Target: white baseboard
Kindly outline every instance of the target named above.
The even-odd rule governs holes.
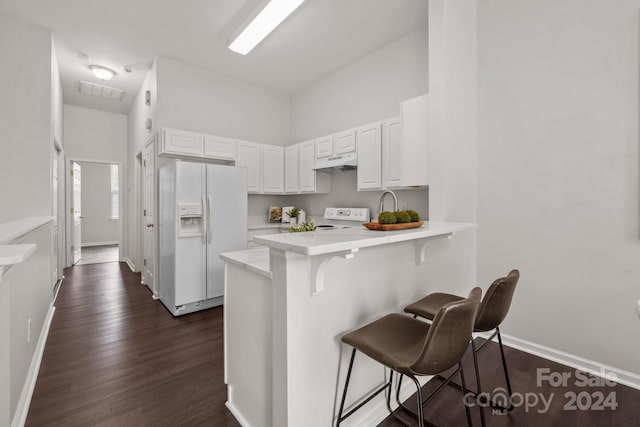
[[[225,405],[229,410],[238,422],[242,427],[252,427],[246,420],[232,403],[226,400]]]
[[[25,425],[31,401],[35,387],[48,335],[52,319],[55,311],[55,307],[52,302],[49,308],[39,337],[21,395],[12,422],[11,427],[22,427]]]
[[[135,264],[127,257],[123,257],[123,259],[122,259],[129,267],[132,272],[136,273],[139,271],[136,271],[135,266]]]
[[[105,246],[108,245],[118,245],[119,243],[119,241],[103,241],[101,242],[94,242],[82,243],[81,247]]]
[[[571,354],[501,333],[503,344],[530,354],[581,370],[592,374],[598,376],[613,374],[616,376],[615,382],[640,390],[640,375],[604,364]],[[486,334],[485,337],[491,336]]]

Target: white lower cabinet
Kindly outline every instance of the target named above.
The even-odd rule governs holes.
[[[379,122],[361,127],[357,131],[357,191],[370,190],[378,190],[382,188],[382,123]]]
[[[299,143],[285,148],[284,176],[285,186],[285,193],[299,193]]]
[[[263,177],[262,170],[262,144],[245,141],[237,141],[237,157],[236,166],[242,167],[246,167],[248,178],[247,185],[249,193],[261,193],[263,188],[262,181]]]
[[[284,193],[284,149],[282,146],[266,145],[262,144],[263,156],[263,193],[271,193],[280,194]]]

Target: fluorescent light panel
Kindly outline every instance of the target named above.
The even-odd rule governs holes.
[[[264,8],[232,42],[228,48],[243,55],[251,51],[257,45],[272,31],[298,7],[305,1],[303,0],[271,0]]]

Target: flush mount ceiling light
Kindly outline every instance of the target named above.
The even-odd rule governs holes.
[[[105,67],[97,65],[90,65],[90,67],[89,67],[95,76],[99,79],[105,81],[111,80],[114,76],[116,74],[115,71]]]
[[[305,0],[270,0],[268,3],[238,35],[234,39],[228,47],[232,50],[243,55],[247,54],[297,8]]]

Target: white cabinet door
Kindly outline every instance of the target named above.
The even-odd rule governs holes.
[[[403,171],[402,182],[402,186],[423,186],[428,184],[428,170],[427,166],[429,143],[427,139],[428,131],[428,101],[427,94],[403,101],[401,107],[402,137],[402,167]]]
[[[237,159],[236,166],[242,167],[246,167],[248,171],[248,178],[247,185],[249,193],[262,193],[262,155],[261,144],[245,141],[236,141],[237,145]]]
[[[285,148],[285,193],[297,193],[299,190],[299,145],[296,144]]]
[[[357,130],[354,129],[343,132],[334,135],[334,151],[333,149],[335,155],[356,151],[356,131]]]
[[[334,154],[333,147],[333,136],[325,136],[327,137],[317,138],[316,142],[315,158],[328,157]]]
[[[299,143],[299,187],[301,192],[315,192],[315,185],[316,173],[313,169],[315,160],[314,149],[314,141]]]
[[[382,188],[382,124],[380,122],[362,127],[357,130],[357,187],[358,191],[365,190],[376,190]]]
[[[383,124],[383,174],[385,187],[397,187],[402,185],[403,169],[403,164],[402,160],[404,148],[402,136],[402,124],[400,118],[386,120]]]
[[[233,139],[229,138],[210,135],[204,135],[204,156],[210,158],[226,160],[236,160],[236,143]]]
[[[316,157],[315,154],[316,145],[314,141],[308,141],[299,144],[299,191],[305,193],[331,193],[331,175],[327,173],[317,172],[313,169]]]
[[[163,148],[162,153],[181,155],[194,156],[203,156],[203,136],[202,134],[174,129],[164,128]]]
[[[263,189],[264,193],[284,193],[284,148],[280,146],[267,145],[263,145],[263,154],[264,158],[263,167]]]

